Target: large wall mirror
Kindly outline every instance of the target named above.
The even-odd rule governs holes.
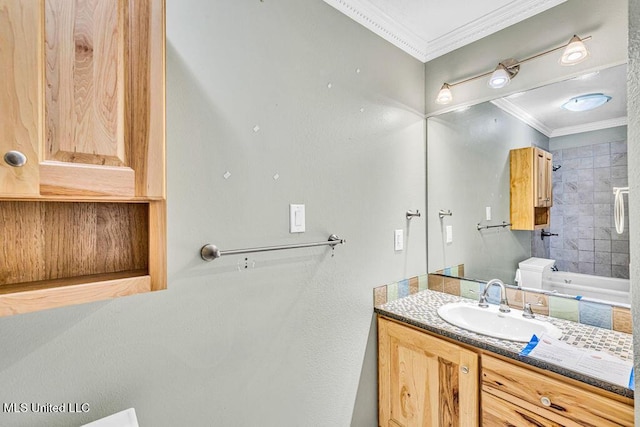
[[[511,285],[521,281],[520,263],[533,258],[555,260],[554,266],[544,266],[543,289],[629,304],[629,223],[626,195],[621,196],[625,207],[617,213],[626,215],[624,231],[618,233],[614,221],[614,187],[627,187],[626,65],[622,64],[575,78],[429,118],[427,123],[428,237],[428,271],[481,280],[498,278]],[[512,230],[509,226],[478,229],[478,226],[495,226],[510,223],[510,149],[535,146],[553,153],[553,200],[549,227],[532,231]],[[602,106],[586,111],[570,111],[561,107],[573,97],[601,93],[612,98]],[[593,294],[573,286],[583,286],[584,279]]]

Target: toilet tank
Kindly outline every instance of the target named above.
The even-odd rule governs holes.
[[[542,280],[543,272],[547,267],[550,268],[555,265],[555,260],[535,257],[531,257],[519,263],[520,281],[519,285],[521,286],[533,288],[542,288]]]

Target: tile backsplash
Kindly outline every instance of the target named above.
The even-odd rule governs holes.
[[[554,317],[626,333],[632,333],[630,309],[601,302],[591,301],[555,295],[550,295],[530,289],[525,290],[509,287],[507,291],[507,298],[512,308],[522,309],[525,303],[530,303],[533,311],[538,314]],[[374,288],[373,293],[375,307],[388,302],[414,294],[422,290],[427,289],[477,300],[482,292],[486,283],[482,281],[467,280],[445,275],[443,269],[442,272],[417,276]],[[489,295],[488,302],[495,304],[499,303],[499,288],[493,287]]]

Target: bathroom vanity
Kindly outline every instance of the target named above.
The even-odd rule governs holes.
[[[526,344],[483,336],[456,327],[447,323],[436,314],[438,307],[462,298],[428,290],[377,307],[379,350],[379,426],[399,426],[448,425],[475,426],[480,424],[492,426],[586,426],[633,426],[633,390],[584,375],[540,360],[518,355]],[[549,320],[563,332],[563,341],[593,349],[603,349],[624,359],[631,359],[632,340],[630,335],[557,319]],[[590,337],[588,342],[581,341],[584,337]]]

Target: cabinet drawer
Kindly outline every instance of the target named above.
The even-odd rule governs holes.
[[[513,403],[517,406],[539,414],[563,425],[600,426],[633,426],[633,407],[624,403],[606,397],[598,393],[585,390],[548,376],[483,354],[482,361],[482,390]]]
[[[502,427],[562,427],[562,425],[547,419],[538,414],[512,404],[502,399],[496,397],[486,392],[482,392],[482,422],[483,426]]]

